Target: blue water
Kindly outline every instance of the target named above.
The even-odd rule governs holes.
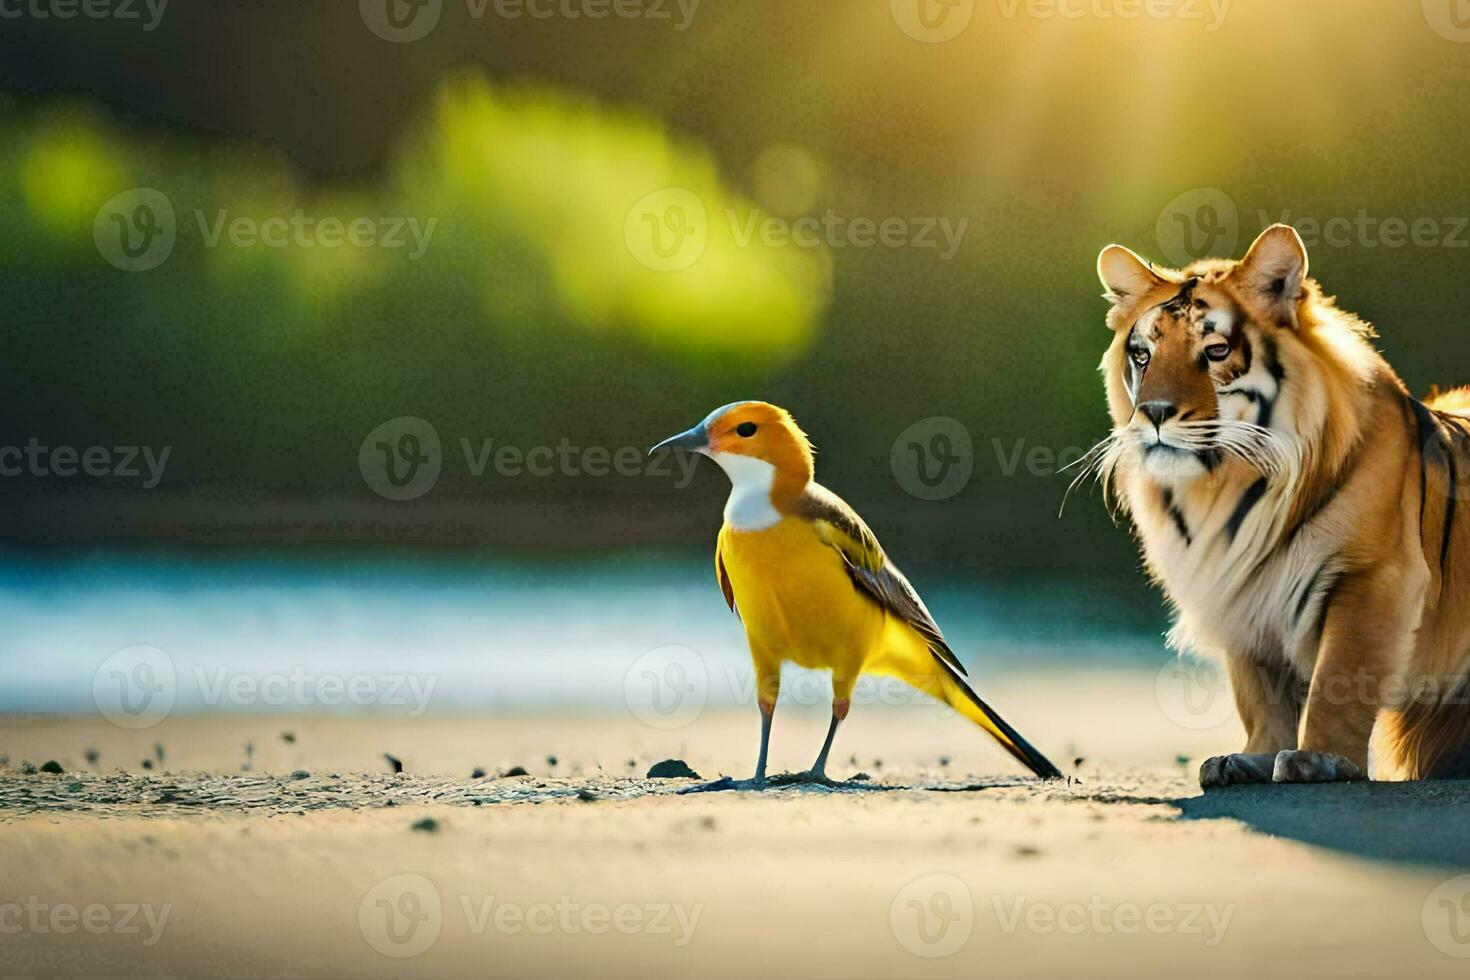
[[[177,676],[175,710],[415,710],[414,685],[435,710],[526,710],[615,707],[626,702],[630,680],[651,663],[666,672],[671,646],[708,673],[711,705],[748,700],[749,663],[740,623],[725,607],[708,562],[685,556],[651,559],[607,558],[549,563],[392,556],[192,556],[117,554],[0,557],[0,711],[93,711],[99,670],[105,675],[116,652],[141,645],[161,651]],[[931,575],[914,577],[959,655],[979,675],[1081,662],[1098,665],[1155,663],[1159,654],[1161,615],[1086,586],[1028,581],[1002,583],[938,581]],[[363,685],[352,698],[321,685],[324,678]]]

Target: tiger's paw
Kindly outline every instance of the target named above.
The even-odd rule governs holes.
[[[1346,757],[1325,753],[1297,750],[1284,750],[1276,755],[1271,781],[1279,783],[1347,782],[1366,779],[1363,769]]]
[[[1268,783],[1272,781],[1275,755],[1266,753],[1262,754],[1233,754],[1209,758],[1201,766],[1199,778],[1202,790],[1238,785]]]

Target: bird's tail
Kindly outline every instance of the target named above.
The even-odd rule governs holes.
[[[910,634],[888,645],[889,653],[870,669],[897,677],[919,690],[945,703],[990,734],[1002,747],[1039,777],[1046,779],[1062,779],[1062,772],[983,701],[955,669],[930,652],[926,644]]]

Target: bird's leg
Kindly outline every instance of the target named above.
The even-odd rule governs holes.
[[[765,785],[770,733],[781,682],[779,670],[763,670],[758,663],[756,675],[756,690],[761,719],[761,739],[756,771],[753,783],[757,788]]]
[[[757,786],[765,784],[769,740],[775,706],[774,702],[767,702],[763,698],[760,702],[761,722],[761,738],[754,782]]]
[[[832,746],[838,726],[846,717],[849,712],[851,703],[849,698],[837,698],[833,700],[832,711],[832,716],[827,735],[818,757],[809,774],[817,781],[823,781],[827,779],[825,768],[830,750]]]

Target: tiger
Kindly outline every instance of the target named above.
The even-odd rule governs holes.
[[[1101,363],[1112,429],[1086,456],[1082,474],[1097,476],[1112,510],[1129,521],[1149,575],[1173,610],[1168,645],[1182,653],[1222,659],[1247,741],[1240,752],[1205,759],[1198,775],[1203,789],[1241,784],[1470,777],[1470,513],[1460,506],[1470,495],[1470,387],[1416,399],[1374,345],[1378,333],[1310,279],[1307,248],[1293,227],[1275,224],[1262,232],[1240,260],[1204,259],[1179,270],[1154,265],[1120,244],[1105,247],[1097,260],[1113,336]]]

